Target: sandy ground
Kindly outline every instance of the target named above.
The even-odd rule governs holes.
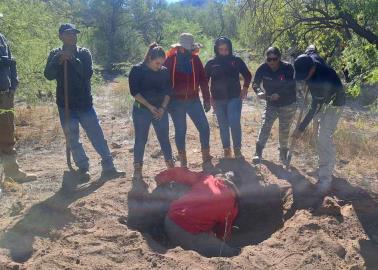
[[[172,246],[166,238],[158,219],[155,226],[143,229],[123,224],[128,217],[153,217],[164,202],[164,196],[152,196],[156,191],[153,177],[165,167],[162,157],[152,157],[160,150],[156,140],[152,135],[147,146],[144,175],[151,194],[146,194],[150,201],[141,202],[141,198],[132,191],[132,152],[133,138],[132,125],[129,114],[112,109],[111,95],[95,99],[99,116],[117,165],[127,172],[127,177],[104,182],[100,180],[99,158],[84,135],[83,140],[91,161],[92,180],[88,183],[72,188],[73,176],[66,172],[64,141],[53,106],[40,116],[43,126],[35,127],[26,120],[18,126],[18,133],[22,143],[18,145],[21,163],[24,170],[38,175],[38,181],[24,184],[11,192],[3,193],[0,198],[0,269],[211,269],[378,269],[378,206],[377,167],[363,174],[351,173],[356,163],[339,159],[332,193],[320,201],[314,194],[316,159],[310,149],[293,159],[293,169],[289,172],[278,163],[277,131],[273,131],[273,138],[268,142],[261,169],[250,165],[262,107],[250,101],[245,103],[243,111],[243,139],[246,161],[222,160],[222,152],[215,118],[210,112],[208,115],[212,130],[211,134],[213,163],[218,172],[234,171],[236,180],[243,194],[244,208],[235,225],[230,245],[242,247],[241,255],[231,258],[206,258],[194,252]],[[190,123],[187,139],[189,163],[190,168],[197,171],[201,170],[200,151],[197,132]],[[32,129],[35,136],[26,136]]]

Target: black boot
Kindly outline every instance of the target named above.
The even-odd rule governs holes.
[[[252,160],[253,164],[257,164],[261,163],[262,157],[263,147],[259,144],[257,142],[256,146],[256,150],[254,156]]]

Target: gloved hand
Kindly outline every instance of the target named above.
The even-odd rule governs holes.
[[[209,103],[204,103],[204,105],[203,106],[206,113],[210,111],[211,109],[211,104]]]

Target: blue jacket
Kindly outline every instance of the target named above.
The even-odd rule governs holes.
[[[67,67],[68,87],[68,96],[69,108],[72,110],[83,111],[87,111],[93,107],[93,101],[91,91],[91,78],[93,74],[92,59],[89,49],[77,47],[72,59],[68,63]],[[49,80],[57,80],[56,95],[56,101],[58,106],[63,108],[65,106],[64,91],[64,65],[59,63],[60,54],[62,47],[51,51],[47,61],[44,73],[45,77]]]
[[[16,62],[12,56],[10,49],[7,42],[6,38],[0,33],[0,91],[4,91],[8,90],[15,91],[19,83],[17,73]]]

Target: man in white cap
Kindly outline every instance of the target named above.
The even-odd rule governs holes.
[[[165,65],[170,72],[173,91],[170,104],[168,109],[173,121],[175,128],[175,139],[180,161],[182,167],[187,167],[187,162],[185,138],[187,129],[186,120],[186,116],[189,115],[199,132],[203,163],[203,167],[211,165],[210,144],[209,145],[210,130],[207,118],[205,113],[211,109],[210,94],[208,83],[203,65],[198,55],[198,51],[201,45],[194,42],[194,38],[192,34],[188,33],[181,33],[178,43],[172,45],[172,49],[168,53]],[[199,90],[201,90],[203,99],[203,106],[201,103],[199,95]]]
[[[14,96],[19,82],[17,74],[16,61],[12,56],[9,46],[5,37],[0,32],[0,132],[0,160],[2,160],[5,176],[13,179],[18,182],[27,182],[36,180],[36,176],[27,174],[20,170],[16,157],[15,143],[14,110]],[[0,13],[0,18],[2,18],[4,14]]]

